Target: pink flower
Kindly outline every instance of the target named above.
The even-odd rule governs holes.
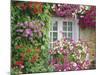
[[[29,36],[33,36],[33,33],[31,29],[25,29],[25,32],[24,30],[23,36],[28,37]]]

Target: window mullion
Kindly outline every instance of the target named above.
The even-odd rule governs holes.
[[[58,28],[59,26],[58,30],[59,29],[58,31],[59,35],[59,37],[58,35],[59,40],[63,37],[61,32],[63,31],[63,24],[61,23],[63,23],[61,19],[59,22]]]
[[[67,23],[67,40],[69,38],[68,35],[68,28],[69,22],[68,24],[69,20]]]

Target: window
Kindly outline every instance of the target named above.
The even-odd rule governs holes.
[[[67,38],[68,40],[72,39],[72,22],[70,20],[69,22],[65,21],[63,23],[63,31],[62,29],[63,33],[63,37]]]
[[[54,41],[58,40],[58,21],[54,21],[52,24],[50,31],[50,48],[54,47],[53,46]]]
[[[65,19],[64,18],[58,18],[58,17],[56,18],[55,16],[52,20],[51,29],[50,29],[50,34],[49,35],[50,35],[50,48],[53,48],[53,44],[56,40],[59,40],[64,37],[67,38],[67,40],[70,40],[73,39],[74,41],[77,41],[79,36],[78,35],[79,34],[78,31],[79,31],[79,28],[77,24],[77,20]],[[61,33],[61,32],[63,32]],[[62,33],[64,33],[62,34]]]

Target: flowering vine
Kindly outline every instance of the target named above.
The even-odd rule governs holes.
[[[53,9],[53,10],[55,14],[55,15],[63,17],[72,17],[74,15],[71,13],[76,13],[79,9],[79,5],[66,4],[54,4]]]
[[[96,24],[96,7],[94,6],[87,6],[91,8],[90,9],[86,9],[86,7],[83,8],[82,11],[77,14],[79,19],[79,23],[80,27],[84,28],[88,27],[86,28],[94,28],[95,30]]]

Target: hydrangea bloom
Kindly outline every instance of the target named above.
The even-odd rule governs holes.
[[[42,36],[43,25],[44,26],[45,26],[44,22],[38,20],[34,20],[29,22],[27,21],[19,23],[17,23],[17,27],[18,27],[16,31],[18,34],[19,32],[21,37],[32,38],[34,36],[35,38],[36,35],[40,37]]]

